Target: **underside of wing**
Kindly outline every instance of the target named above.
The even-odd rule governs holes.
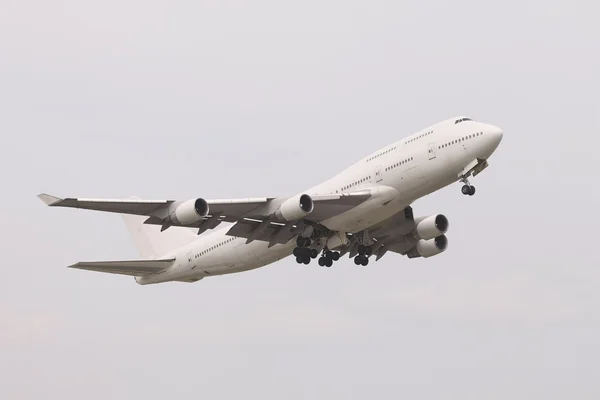
[[[244,218],[239,221],[228,230],[227,235],[232,236],[246,238],[248,243],[254,240],[257,240],[269,242],[269,247],[278,244],[285,244],[303,229],[305,224],[289,222],[285,224],[266,220],[264,221]]]
[[[71,268],[87,270],[108,273],[135,276],[142,276],[161,272],[173,264],[176,259],[172,258],[171,259],[149,260],[107,261],[83,262],[81,261],[68,267]]]
[[[368,200],[372,195],[371,190],[363,190],[354,192],[341,194],[319,195],[311,195],[314,205],[314,210],[305,219],[314,222],[321,222],[350,210]]]

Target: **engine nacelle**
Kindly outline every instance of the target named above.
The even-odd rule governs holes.
[[[188,200],[179,205],[170,216],[171,220],[178,225],[191,225],[201,220],[201,219],[209,214],[209,206],[205,199],[200,198]]]
[[[445,216],[441,214],[437,214],[425,218],[417,223],[416,227],[413,233],[414,237],[418,239],[428,240],[433,239],[442,235],[446,233],[449,227],[449,221]]]
[[[312,212],[314,208],[314,204],[312,199],[309,195],[305,194],[299,194],[283,202],[279,208],[275,213],[278,219],[288,221],[293,221],[298,220],[304,217]]]
[[[425,240],[422,239],[418,241],[416,246],[407,253],[407,256],[410,258],[422,257],[427,258],[439,254],[443,252],[447,249],[448,243],[448,239],[444,234],[433,239]]]

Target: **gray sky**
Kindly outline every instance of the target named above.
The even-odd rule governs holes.
[[[597,249],[599,191],[598,186],[600,31],[597,22],[598,7],[591,1],[395,1],[218,1],[100,1],[3,1],[0,5],[0,110],[2,209],[0,304],[0,399],[206,398],[317,399],[409,398],[414,399],[594,399],[600,397],[600,264]],[[410,260],[394,254],[367,268],[358,268],[348,259],[329,269],[299,266],[289,259],[252,272],[203,280],[195,284],[165,284],[140,288],[131,278],[65,269],[66,265],[82,260],[130,259],[138,256],[118,215],[47,208],[34,196],[43,191],[62,196],[160,198],[278,196],[294,194],[325,179],[370,152],[440,120],[459,114],[500,126],[506,134],[488,169],[472,181],[478,188],[475,198],[462,197],[458,183],[413,204],[417,215],[445,212],[451,222],[449,251],[437,258]]]

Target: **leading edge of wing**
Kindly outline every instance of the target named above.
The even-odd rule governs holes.
[[[129,214],[144,215],[148,215],[160,208],[168,206],[174,202],[173,200],[145,200],[137,198],[121,199],[101,199],[79,198],[61,198],[44,193],[37,195],[46,205],[53,207],[62,207],[75,208],[99,211]]]

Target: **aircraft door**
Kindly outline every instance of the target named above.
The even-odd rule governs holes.
[[[428,156],[429,160],[435,159],[436,157],[435,147],[435,143],[429,143],[428,146]]]
[[[377,166],[375,172],[376,183],[382,181],[383,177],[382,176],[381,166]]]

